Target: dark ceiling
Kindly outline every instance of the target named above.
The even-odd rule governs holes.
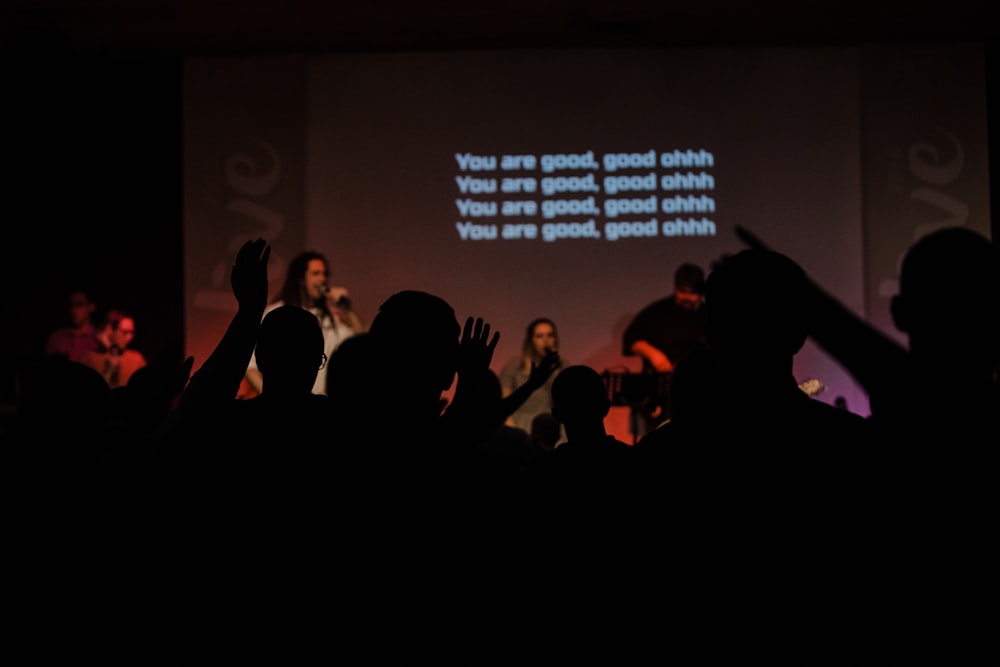
[[[5,0],[0,12],[0,35],[24,44],[40,36],[78,51],[212,55],[525,47],[785,45],[849,44],[879,42],[987,41],[996,35],[997,21],[991,19],[984,0],[914,2],[758,0],[754,2],[717,0],[512,0],[493,2],[375,0],[343,2],[316,0],[258,0],[251,2],[212,0],[103,0],[51,2],[36,0]]]

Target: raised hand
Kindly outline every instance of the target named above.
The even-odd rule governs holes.
[[[460,343],[460,354],[459,373],[479,370],[489,368],[496,347],[499,339],[499,332],[494,332],[490,339],[491,326],[481,318],[474,318],[470,316],[466,321]]]
[[[263,311],[267,304],[269,286],[267,272],[267,266],[271,250],[271,246],[261,238],[251,241],[247,241],[240,249],[232,268],[230,277],[233,293],[241,308]]]
[[[225,333],[198,371],[192,376],[181,405],[189,411],[199,411],[210,410],[219,404],[230,400],[237,395],[241,381],[254,349],[258,329],[268,300],[268,286],[267,265],[271,250],[270,245],[261,238],[244,243],[238,252],[230,273],[231,288],[239,306]]]

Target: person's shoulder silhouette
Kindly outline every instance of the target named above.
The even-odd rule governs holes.
[[[329,416],[329,400],[325,395],[313,393],[317,374],[326,364],[323,335],[317,317],[299,306],[283,305],[270,311],[261,321],[256,346],[257,365],[262,375],[263,388],[259,395],[249,399],[231,401],[228,422],[223,424],[223,435],[235,443],[233,462],[240,461],[260,473],[270,468],[277,473],[287,464],[299,468],[285,470],[283,474],[307,476],[317,472],[313,464],[321,464],[328,447],[323,441],[324,426]]]
[[[567,440],[556,447],[553,451],[534,460],[529,471],[529,483],[543,499],[564,496],[571,506],[595,503],[600,507],[620,507],[622,494],[627,485],[633,471],[631,467],[632,447],[607,432],[604,421],[611,407],[609,392],[600,373],[585,364],[570,365],[562,370],[552,383],[552,416],[564,426]]]
[[[871,422],[882,443],[879,461],[884,472],[909,470],[897,479],[920,484],[919,497],[935,496],[931,489],[949,489],[939,500],[970,499],[970,492],[980,496],[968,506],[989,506],[987,489],[994,487],[985,471],[995,469],[998,459],[997,447],[983,446],[1000,438],[1000,391],[996,376],[1000,363],[1000,249],[986,237],[966,227],[945,227],[922,236],[907,251],[900,266],[899,289],[890,304],[894,324],[908,339],[906,361],[894,391],[884,391],[874,398]]]
[[[927,656],[936,661],[959,660],[996,642],[996,632],[983,631],[996,595],[993,563],[1000,554],[981,527],[996,524],[1000,499],[994,477],[1000,458],[996,443],[1000,438],[1000,250],[990,239],[967,227],[944,227],[922,236],[906,252],[900,267],[898,294],[891,301],[892,322],[908,339],[907,363],[894,392],[885,392],[873,406],[872,419],[878,442],[884,443],[879,462],[885,489],[881,497],[894,522],[890,527],[890,553],[919,553],[903,567],[885,566],[895,584],[893,637],[900,648],[892,650],[904,660]],[[907,585],[918,572],[923,582],[921,595],[913,594]]]
[[[617,440],[606,432],[604,421],[611,408],[609,391],[601,374],[591,367],[583,364],[578,364],[565,367],[552,383],[552,415],[566,426],[568,443],[599,447],[607,445],[610,451],[628,451],[629,444]],[[569,430],[573,431],[574,436],[570,437]]]

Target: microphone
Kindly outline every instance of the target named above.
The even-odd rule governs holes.
[[[338,308],[342,308],[346,310],[350,309],[351,305],[350,299],[346,295],[341,297],[334,303]],[[330,287],[324,283],[319,287],[324,295],[329,295]]]

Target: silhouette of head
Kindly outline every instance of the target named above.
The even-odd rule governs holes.
[[[16,418],[14,431],[23,446],[18,453],[27,459],[43,466],[40,471],[52,465],[52,471],[61,474],[80,471],[97,462],[106,445],[110,425],[112,391],[99,372],[80,362],[71,361],[60,355],[48,355],[41,358],[27,361],[18,371],[16,382]]]
[[[1000,249],[987,238],[963,226],[940,229],[922,237],[907,250],[901,266],[898,295],[891,301],[891,310],[895,326],[908,335],[911,352],[923,355],[946,356],[956,362],[996,365],[1000,358]]]
[[[369,328],[369,332],[378,339],[379,344],[398,369],[405,369],[428,384],[427,389],[439,394],[452,386],[458,366],[460,326],[453,308],[441,297],[419,290],[407,290],[393,294],[380,307]]]
[[[256,349],[257,364],[263,376],[264,386],[263,393],[310,393],[319,370],[325,362],[324,353],[324,340],[321,328],[316,316],[301,307],[286,304],[269,312],[261,322]]]
[[[706,282],[706,341],[715,351],[732,359],[767,362],[777,359],[789,359],[800,350],[806,339],[806,324],[804,319],[806,277],[800,266],[784,254],[760,249],[748,249],[726,257],[715,265]]]
[[[563,424],[602,420],[610,412],[610,400],[607,388],[601,375],[591,367],[584,365],[573,365],[562,370],[555,378],[551,387],[552,407],[552,414],[555,419]]]
[[[543,448],[553,450],[561,437],[561,426],[559,421],[548,412],[542,412],[534,416],[530,425],[530,432],[533,437]]]
[[[373,410],[377,412],[383,409],[385,403],[380,395],[394,385],[393,377],[385,375],[386,368],[382,364],[382,354],[376,345],[377,340],[365,331],[343,340],[332,353],[326,375],[326,392],[335,409],[353,418],[366,414]]]

